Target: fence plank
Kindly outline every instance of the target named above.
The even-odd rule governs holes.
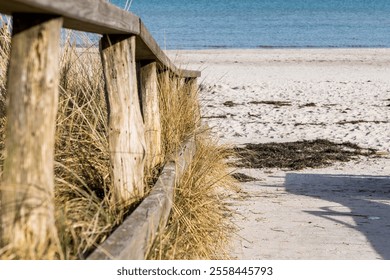
[[[137,78],[135,56],[135,36],[128,37],[118,36],[104,36],[101,41],[101,53],[103,65],[103,69],[106,81],[106,93],[108,102],[109,114],[109,141],[113,188],[115,202],[129,204],[132,199],[143,196],[144,190],[143,182],[144,172],[145,144],[145,137],[144,126],[142,118],[137,86]]]
[[[147,169],[150,169],[162,162],[161,123],[160,116],[157,74],[157,67],[155,61],[146,65],[141,66],[140,73],[141,86],[142,104],[142,109],[145,127],[146,152],[147,150],[146,163]]]
[[[44,250],[56,237],[54,222],[54,145],[55,127],[58,99],[59,69],[60,31],[62,24],[62,18],[45,15],[38,15],[15,14],[13,18],[13,27],[12,46],[9,69],[8,90],[8,105],[5,147],[5,156],[1,190],[1,239],[3,244],[10,244],[34,251]]]
[[[64,27],[66,28],[102,34],[124,34],[126,33],[139,34],[139,18],[133,14],[122,9],[112,4],[105,0],[45,0],[7,0],[0,3],[0,12],[10,14],[17,13],[46,13],[62,15],[64,19]]]

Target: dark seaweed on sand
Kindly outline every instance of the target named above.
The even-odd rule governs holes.
[[[236,172],[236,173],[231,174],[231,176],[239,182],[247,182],[257,181],[261,180],[250,176],[243,173]]]
[[[236,164],[237,167],[246,168],[280,168],[293,170],[297,170],[307,168],[316,168],[330,165],[334,162],[345,162],[356,159],[360,156],[368,156],[376,154],[376,150],[372,149],[364,149],[355,144],[349,142],[339,143],[335,143],[327,140],[317,139],[318,140],[280,143],[248,144],[244,147],[236,147],[235,150],[239,158]]]

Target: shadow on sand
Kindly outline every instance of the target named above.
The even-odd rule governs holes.
[[[383,259],[390,259],[390,176],[353,175],[309,174],[287,173],[286,176],[285,186],[287,191],[294,194],[314,197],[329,201],[338,203],[348,208],[350,211],[342,211],[336,208],[322,207],[317,211],[304,211],[307,213],[331,220],[343,225],[354,229],[364,234],[372,246]],[[351,225],[340,220],[344,216],[352,217],[356,225]]]

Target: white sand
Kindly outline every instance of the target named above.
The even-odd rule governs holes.
[[[169,51],[170,58],[185,67],[202,70],[202,89],[203,116],[223,142],[234,144],[307,140],[320,138],[340,142],[349,141],[364,147],[378,149],[383,157],[372,159],[363,158],[354,162],[335,164],[331,167],[319,169],[308,169],[298,172],[285,171],[276,169],[260,170],[239,170],[259,179],[259,181],[241,184],[243,191],[247,193],[245,200],[232,200],[232,207],[238,213],[236,222],[241,229],[233,242],[233,256],[242,259],[390,259],[390,166],[390,49],[280,49],[264,50],[229,50]],[[281,101],[290,106],[278,106],[260,103],[266,101]]]

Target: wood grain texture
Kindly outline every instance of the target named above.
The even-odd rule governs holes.
[[[1,222],[2,234],[1,239],[3,244],[12,244],[16,247],[22,246],[38,253],[43,250],[56,239],[56,232],[54,222],[54,143],[55,127],[58,99],[59,70],[60,34],[63,19],[45,15],[21,15],[15,14],[13,20],[12,48],[10,58],[8,82],[8,103],[5,148],[5,156],[1,190]]]
[[[140,72],[142,104],[142,109],[145,128],[146,154],[146,166],[147,170],[151,170],[154,167],[162,162],[161,124],[159,104],[159,96],[157,76],[157,67],[155,61],[141,67]]]
[[[106,82],[106,93],[108,102],[109,114],[109,143],[112,181],[113,185],[113,191],[115,203],[123,204],[127,204],[144,195],[144,184],[145,140],[145,133],[138,94],[136,65],[135,56],[135,36],[104,36],[101,42],[101,52],[104,74]]]
[[[121,260],[125,259],[136,260],[141,260],[146,258],[155,239],[159,231],[164,228],[168,220],[172,207],[175,182],[180,179],[184,171],[190,163],[195,152],[195,141],[192,139],[185,143],[176,156],[176,160],[167,163],[164,168],[158,180],[150,193],[137,208],[115,231],[112,235],[87,258],[90,260],[105,260],[112,259]]]
[[[22,13],[44,13],[64,16],[64,27],[71,29],[102,34],[139,34],[139,18],[133,14],[103,0],[20,0],[5,0],[0,2],[0,12],[5,14]]]

